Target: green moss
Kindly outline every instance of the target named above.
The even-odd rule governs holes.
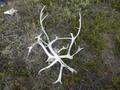
[[[112,0],[111,6],[115,9],[119,11],[120,9],[120,1],[118,0]]]
[[[8,25],[2,25],[0,28],[0,32],[4,31],[4,30],[8,29]]]
[[[100,35],[99,28],[95,28],[98,26],[96,25],[91,25],[94,23],[90,24],[85,22],[88,20],[84,20],[86,21],[83,21],[82,27],[83,25],[83,30],[80,38],[82,38],[88,45],[89,43],[88,48],[91,48],[96,51],[100,54],[103,50],[104,49],[104,45],[105,41],[103,37]],[[85,27],[85,31],[84,29]]]
[[[115,43],[116,47],[115,48],[115,53],[120,59],[120,36],[116,36]]]
[[[114,76],[114,84],[117,88],[117,90],[119,90],[120,88],[120,84],[119,86],[120,80],[120,76],[116,76],[115,78]]]
[[[41,0],[41,3],[48,6],[51,4],[54,4],[52,5],[57,4],[58,4],[62,2],[62,0],[57,1],[59,0]]]
[[[0,18],[0,23],[4,22],[4,19],[2,18]]]
[[[105,76],[104,72],[105,73],[108,69],[107,67],[109,66],[107,65],[106,65],[102,59],[98,59],[95,61],[86,61],[80,60],[77,62],[75,62],[76,66],[77,66],[80,68],[76,70],[79,72],[76,74],[70,74],[70,72],[69,71],[65,73],[64,71],[63,73],[63,77],[62,79],[64,88],[67,89],[70,87],[77,86],[78,84],[77,85],[78,81],[80,85],[81,83],[81,88],[84,86],[88,88],[97,89],[102,87],[107,88],[109,88],[113,86],[112,84],[111,86],[111,82],[108,82],[103,84],[104,80],[107,81],[107,78],[102,77],[103,75]],[[75,60],[79,58],[74,58],[74,61],[78,61],[77,60]],[[69,86],[66,86],[66,83],[69,83]],[[79,89],[76,87],[74,87],[74,89]]]

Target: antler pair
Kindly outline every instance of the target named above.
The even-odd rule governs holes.
[[[78,30],[77,35],[74,36],[72,33],[70,33],[71,37],[61,37],[63,38],[56,36],[57,37],[53,40],[51,42],[43,26],[43,22],[46,18],[48,15],[43,16],[44,12],[43,14],[43,11],[45,7],[46,6],[44,6],[41,11],[40,14],[40,22],[41,28],[44,34],[46,36],[47,42],[45,42],[42,38],[42,36],[43,34],[41,34],[36,37],[37,39],[38,40],[29,47],[27,48],[29,48],[28,55],[29,55],[31,51],[36,44],[38,44],[42,47],[46,54],[47,54],[48,58],[46,61],[47,63],[48,61],[48,66],[45,67],[41,69],[38,73],[39,74],[44,70],[45,70],[51,67],[58,62],[59,62],[61,66],[60,65],[60,70],[58,78],[54,83],[54,84],[60,82],[62,84],[61,80],[62,76],[62,72],[64,67],[71,71],[73,74],[73,72],[77,73],[77,71],[66,64],[64,62],[62,59],[65,58],[69,59],[73,59],[74,55],[75,55],[83,49],[84,48],[80,48],[80,45],[77,50],[74,54],[71,55],[71,49],[73,45],[73,42],[74,44],[76,38],[79,36],[81,28],[81,15],[79,12],[79,26]],[[53,48],[53,47],[52,45],[57,41],[59,40],[71,40],[71,42],[67,47],[63,46],[62,48],[58,49]],[[60,55],[60,52],[65,49],[69,49],[68,50],[67,54],[63,55]]]

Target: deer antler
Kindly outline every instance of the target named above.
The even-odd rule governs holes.
[[[74,54],[75,55],[83,49],[84,48],[80,48],[80,46],[79,46],[77,51],[73,54],[72,55],[70,54],[73,44],[74,43],[76,38],[77,38],[80,33],[81,27],[81,15],[79,12],[79,26],[77,34],[75,36],[71,33],[70,32],[71,37],[61,37],[63,38],[56,36],[57,37],[53,40],[51,42],[43,26],[43,23],[42,23],[48,15],[45,15],[43,18],[43,13],[44,15],[43,11],[45,7],[46,6],[44,6],[41,11],[40,14],[40,22],[41,28],[46,37],[48,42],[43,41],[42,37],[41,39],[42,34],[41,34],[35,38],[37,38],[37,41],[30,46],[29,49],[28,55],[29,55],[31,51],[36,44],[38,44],[42,47],[46,54],[47,54],[48,58],[48,59],[45,61],[49,63],[48,66],[45,67],[41,69],[38,73],[39,74],[43,71],[51,67],[58,62],[59,62],[61,66],[60,65],[60,70],[58,78],[54,83],[54,84],[60,82],[62,85],[62,82],[61,81],[63,68],[65,67],[73,73],[73,72],[77,73],[77,71],[66,64],[64,62],[62,59],[64,58],[73,59]],[[71,43],[65,47],[64,46],[60,49],[57,49],[55,50],[52,45],[58,40],[71,40]],[[68,51],[66,55],[60,55],[60,52],[65,49],[68,49]],[[49,48],[49,52],[48,50]],[[56,51],[57,50],[59,51]]]

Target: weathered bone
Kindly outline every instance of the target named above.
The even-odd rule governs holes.
[[[40,22],[41,28],[45,36],[46,36],[47,42],[46,42],[41,38],[42,36],[42,34],[41,34],[36,37],[37,39],[37,41],[29,47],[28,55],[29,55],[31,51],[36,44],[38,44],[42,47],[46,54],[47,54],[48,58],[46,61],[47,63],[48,61],[48,66],[45,67],[41,69],[38,73],[39,74],[43,71],[51,67],[58,62],[59,62],[61,66],[60,65],[60,70],[58,78],[54,83],[54,84],[60,82],[62,84],[61,80],[62,78],[62,72],[64,67],[71,71],[73,74],[74,72],[77,73],[77,71],[66,64],[64,63],[62,59],[64,58],[73,59],[74,55],[75,55],[80,52],[83,48],[80,48],[80,45],[77,50],[74,54],[70,55],[72,54],[70,54],[72,47],[75,42],[75,39],[79,36],[81,29],[81,15],[79,12],[79,26],[78,31],[76,36],[74,36],[71,32],[70,35],[72,37],[65,37],[59,38],[61,37],[56,36],[56,38],[51,41],[50,40],[43,26],[43,22],[46,18],[48,15],[45,15],[43,18],[43,13],[44,15],[43,11],[45,7],[46,6],[44,6],[41,11],[40,14]],[[66,46],[68,47],[64,47],[64,46],[60,49],[55,48],[54,49],[52,45],[58,40],[71,40],[71,43]],[[68,51],[66,55],[60,55],[60,52],[64,50],[64,49],[68,49]],[[47,50],[49,49],[50,51]]]

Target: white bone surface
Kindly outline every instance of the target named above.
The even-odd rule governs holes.
[[[13,8],[11,8],[11,9],[4,12],[4,14],[7,14],[12,16],[16,13],[17,13],[18,10],[17,10]]]
[[[80,52],[83,48],[82,49],[79,45],[77,51],[73,54],[71,54],[71,50],[74,43],[75,43],[75,39],[77,38],[80,33],[81,29],[81,15],[79,12],[79,28],[77,28],[78,30],[77,34],[74,36],[73,33],[70,33],[70,36],[72,37],[60,37],[56,36],[55,39],[54,39],[50,41],[49,37],[46,32],[43,26],[43,22],[47,16],[48,15],[44,15],[43,17],[44,12],[43,14],[43,11],[45,7],[46,6],[44,6],[41,11],[40,14],[40,22],[41,28],[44,34],[46,36],[47,42],[45,42],[42,38],[42,36],[43,34],[41,34],[36,37],[37,39],[38,40],[29,47],[28,55],[29,55],[31,51],[36,44],[38,44],[42,47],[46,54],[47,54],[48,58],[46,61],[47,63],[48,61],[48,66],[45,67],[41,69],[38,73],[39,74],[43,71],[53,66],[54,64],[59,63],[60,63],[61,67],[60,65],[60,69],[58,78],[54,83],[54,84],[60,82],[62,85],[62,80],[61,82],[62,76],[62,72],[64,67],[71,71],[73,73],[77,73],[77,71],[69,66],[65,63],[64,62],[62,59],[65,58],[69,59],[73,59],[74,55],[75,55]],[[62,46],[59,50],[58,48],[53,48],[53,46],[52,45],[58,40],[71,40],[70,44],[69,44],[65,47],[66,46]],[[60,55],[60,52],[63,50],[66,49],[68,50],[67,54],[63,55]]]

